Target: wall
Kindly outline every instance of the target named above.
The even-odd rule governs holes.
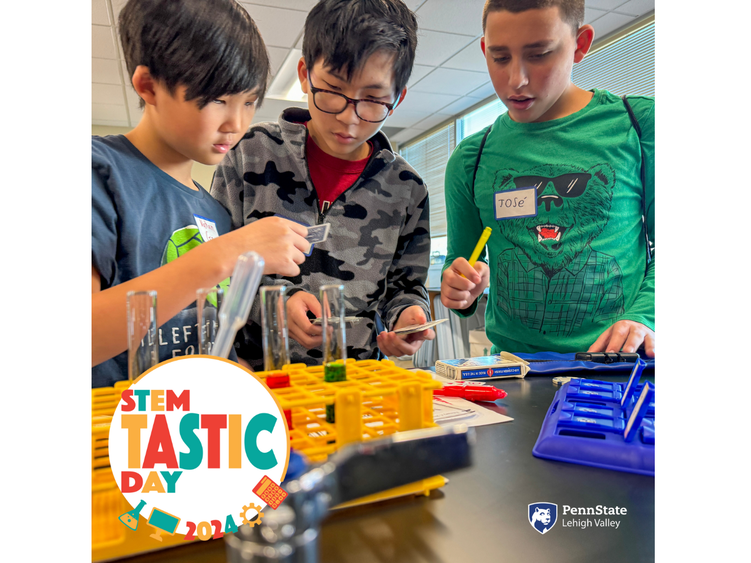
[[[209,190],[213,176],[216,167],[205,165],[198,163],[194,163],[192,170],[192,178],[207,190]],[[102,136],[109,135],[124,134],[131,130],[130,128],[98,125],[92,125],[92,135]]]

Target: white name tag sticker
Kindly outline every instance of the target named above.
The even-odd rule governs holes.
[[[502,220],[516,218],[537,216],[537,196],[536,189],[533,185],[532,187],[496,192],[494,199],[495,216],[496,220]]]
[[[217,228],[215,222],[200,216],[193,214],[196,221],[196,224],[202,237],[204,242],[207,242],[219,236]]]

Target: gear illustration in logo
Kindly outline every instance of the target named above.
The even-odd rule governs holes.
[[[261,507],[251,503],[249,505],[243,506],[243,511],[239,514],[242,518],[243,524],[246,524],[252,527],[253,526],[260,524],[264,515],[261,511]],[[250,510],[257,512],[257,518],[254,520],[249,520],[247,517],[247,512]]]

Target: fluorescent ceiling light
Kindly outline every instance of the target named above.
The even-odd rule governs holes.
[[[302,92],[298,78],[297,71],[298,62],[302,56],[302,51],[299,49],[291,49],[269,87],[266,97],[276,99],[299,102],[307,102],[307,95]]]

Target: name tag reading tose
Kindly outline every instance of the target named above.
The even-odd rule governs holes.
[[[208,241],[218,237],[218,232],[217,227],[215,222],[200,216],[193,214],[196,221],[196,224],[202,237],[204,242],[208,242]]]
[[[532,187],[496,192],[494,200],[495,216],[496,220],[501,220],[526,217],[532,217],[537,215],[537,196],[536,189],[533,185]]]

